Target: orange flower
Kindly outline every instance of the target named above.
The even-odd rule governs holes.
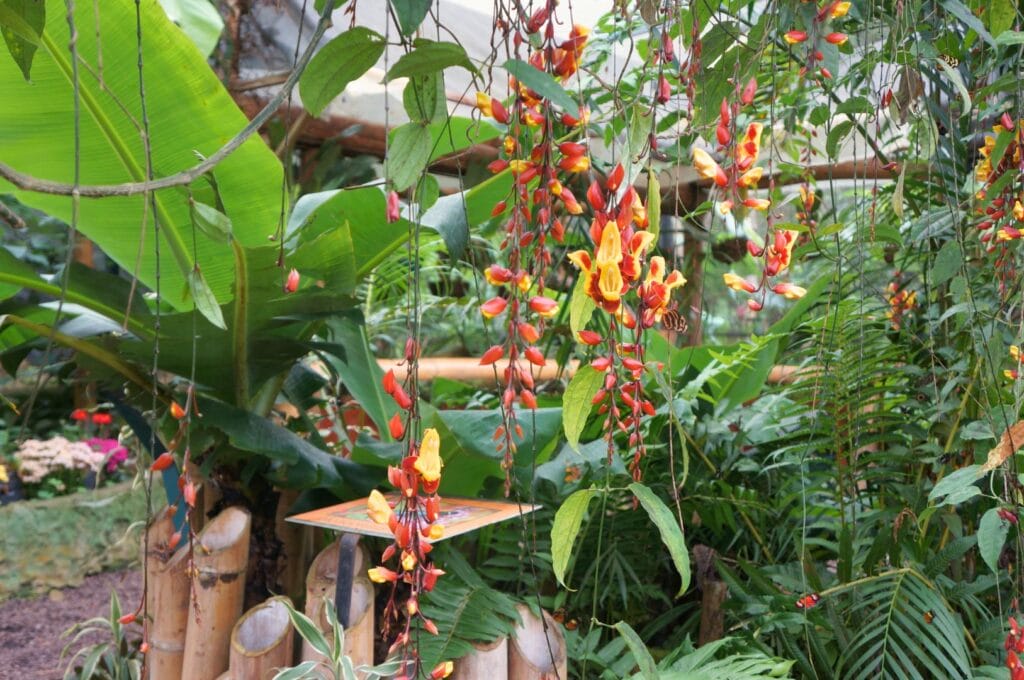
[[[841,45],[845,44],[848,40],[848,36],[846,34],[838,32],[834,32],[827,35],[825,39],[828,43],[836,45]]]
[[[484,317],[488,319],[494,318],[504,312],[507,306],[507,300],[500,297],[494,297],[481,305],[480,309]]]
[[[483,115],[487,117],[493,117],[493,112],[491,103],[492,99],[488,94],[478,91],[476,94],[476,105]]]
[[[783,282],[773,286],[773,291],[778,294],[783,296],[787,299],[794,300],[802,298],[806,293],[806,289],[787,282]]]
[[[723,275],[723,279],[726,286],[737,291],[751,293],[755,292],[756,288],[752,283],[732,272],[728,272]]]
[[[722,169],[707,152],[700,148],[694,148],[692,153],[694,166],[699,175],[707,179],[711,179],[720,187],[725,187],[728,183],[728,177]]]
[[[791,45],[798,44],[806,41],[808,36],[806,32],[798,30],[792,30],[783,35],[784,41]]]
[[[539,315],[546,318],[550,318],[556,315],[558,311],[558,304],[553,300],[549,298],[541,296],[535,296],[529,300],[529,307]]]

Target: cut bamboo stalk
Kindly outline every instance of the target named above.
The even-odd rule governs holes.
[[[271,680],[279,669],[291,665],[293,654],[293,631],[288,611],[292,601],[283,595],[270,599],[245,613],[236,623],[231,635],[230,665],[229,678],[240,680]]]
[[[474,644],[474,651],[462,658],[455,661],[452,680],[476,680],[480,678],[487,678],[487,680],[509,680],[509,655],[507,638],[501,638],[493,642],[481,644]]]
[[[275,520],[275,529],[276,535],[282,543],[281,555],[278,560],[279,576],[278,582],[282,592],[288,595],[293,602],[300,602],[305,592],[307,569],[313,558],[313,536],[312,527],[286,521],[287,512],[297,499],[299,492],[295,490],[281,490]]]
[[[188,607],[190,586],[187,574],[187,546],[180,547],[169,559],[164,548],[173,532],[173,517],[164,509],[157,514],[148,531],[147,557],[144,562],[147,575],[146,609],[151,621],[148,628],[148,640],[150,647],[146,664],[148,680],[179,680],[182,676],[182,667],[188,617]]]
[[[190,680],[214,680],[228,668],[231,631],[242,612],[245,586],[245,576],[248,557],[251,519],[247,511],[237,506],[226,509],[210,522],[199,536],[194,552],[195,580],[195,594],[189,606],[182,678]]]
[[[508,648],[508,680],[567,680],[567,657],[565,641],[560,627],[547,612],[543,612],[543,621],[534,615],[526,605],[520,603],[517,608],[523,623],[515,629]],[[545,624],[547,629],[545,636]]]
[[[355,665],[373,663],[374,628],[373,587],[365,575],[369,559],[366,549],[360,544],[354,556],[353,580],[349,616],[350,625],[345,629],[344,653],[350,657]],[[307,577],[305,613],[325,634],[330,631],[324,606],[325,597],[334,600],[336,591],[340,543],[337,539],[319,553],[311,565]],[[302,647],[302,660],[323,660],[323,656],[304,641]]]

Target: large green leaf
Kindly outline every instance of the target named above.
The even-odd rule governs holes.
[[[338,35],[320,49],[309,63],[299,82],[300,94],[307,109],[316,116],[353,81],[367,72],[381,56],[385,48],[384,37],[369,28],[356,26]]]
[[[108,184],[145,180],[145,155],[137,126],[141,118],[136,50],[135,3],[130,0],[111,0],[98,4],[99,24],[95,24],[93,3],[77,2],[78,56],[88,68],[79,68],[81,92],[81,183]],[[155,176],[167,176],[196,164],[196,153],[210,155],[246,125],[246,120],[194,44],[168,18],[156,2],[141,5],[147,110]],[[32,69],[32,84],[26,83],[19,67],[11,59],[0,59],[0,91],[18,106],[0,106],[0,139],[4,139],[2,160],[21,172],[49,180],[68,182],[73,180],[73,104],[68,34],[63,1],[47,0],[47,24]],[[280,212],[282,170],[278,160],[259,138],[254,136],[216,168],[216,179],[225,210],[235,225],[234,236],[244,244],[259,245],[275,230]],[[157,266],[151,225],[143,236],[143,195],[81,200],[78,227],[126,270],[133,272],[140,253],[138,276],[146,286],[155,287]],[[155,217],[159,220],[161,289],[167,302],[181,310],[192,305],[180,297],[193,266],[193,232],[189,218],[188,192],[180,188],[157,191]],[[219,301],[230,300],[234,260],[230,248],[198,234],[194,248],[205,280]],[[15,191],[20,201],[68,221],[71,217],[71,198]],[[197,200],[212,205],[216,203],[207,184],[199,181],[191,188]],[[103,88],[96,79],[97,32],[102,40]],[[0,192],[11,188],[0,181]]]
[[[23,289],[29,289],[53,298],[60,298],[63,292],[65,301],[83,306],[108,318],[117,323],[126,322],[127,329],[141,337],[150,337],[152,332],[150,311],[139,294],[130,296],[130,283],[126,280],[74,263],[68,273],[66,290],[62,290],[62,279],[47,281],[37,275],[31,265],[21,261],[4,248],[0,248],[0,299]]]
[[[568,442],[571,447],[578,450],[580,437],[592,408],[592,401],[603,384],[605,374],[588,365],[580,367],[568,385],[563,395],[563,428]]]
[[[566,571],[571,556],[571,552],[591,500],[600,492],[596,489],[581,489],[568,496],[556,512],[551,531],[552,557],[554,574],[559,583],[566,587],[565,578]]]
[[[477,72],[475,68],[461,45],[451,42],[443,41],[439,42],[421,38],[414,42],[414,50],[402,56],[390,69],[386,75],[388,81],[398,78],[420,76],[435,73],[449,67],[459,66],[473,73]]]
[[[681,578],[680,588],[677,596],[682,595],[687,589],[691,580],[690,561],[681,527],[665,503],[647,487],[639,483],[628,485],[659,531],[662,541],[668,549],[672,560]]]
[[[201,424],[220,430],[226,434],[235,448],[262,455],[272,462],[270,478],[284,487],[293,488],[326,488],[340,497],[350,497],[368,492],[378,480],[377,473],[347,459],[332,455],[319,449],[289,430],[253,413],[210,399],[199,399],[198,409],[203,415]]]

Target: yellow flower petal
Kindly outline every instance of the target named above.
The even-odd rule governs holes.
[[[381,492],[377,490],[373,490],[370,494],[367,503],[367,512],[371,520],[378,524],[387,525],[393,513],[393,511],[385,498]]]
[[[596,254],[596,265],[603,270],[607,265],[617,265],[622,259],[621,236],[616,222],[611,221],[606,224],[602,233],[600,246]]]
[[[439,435],[436,429],[428,428],[424,432],[423,438],[420,444],[419,453],[413,467],[420,475],[425,482],[434,482],[440,479],[443,463],[439,454]]]

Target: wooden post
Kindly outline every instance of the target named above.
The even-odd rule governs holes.
[[[361,547],[356,551],[349,618],[351,623],[345,630],[345,646],[344,653],[350,657],[355,665],[372,664],[375,628],[374,623],[374,588],[366,576],[369,560],[365,548]],[[323,631],[328,632],[329,628],[324,607],[325,597],[334,601],[336,585],[340,544],[336,540],[318,554],[310,567],[307,577],[305,614]],[[323,657],[304,640],[302,648],[302,660],[319,660]]]
[[[278,565],[280,576],[278,581],[281,591],[290,597],[295,602],[300,602],[305,592],[305,579],[308,566],[313,558],[313,532],[311,527],[286,521],[286,513],[298,498],[298,490],[282,490],[280,494],[275,521],[276,536],[282,541],[282,553],[278,560]]]
[[[526,605],[520,603],[517,608],[523,623],[516,628],[508,648],[508,680],[567,680],[567,655],[565,641],[560,627],[547,612],[543,612],[543,621],[534,615]]]
[[[291,666],[293,657],[293,631],[286,605],[291,605],[290,598],[279,596],[270,599],[246,612],[235,625],[231,635],[230,666],[229,677],[239,680],[271,680],[280,668]]]
[[[190,680],[214,680],[228,668],[231,631],[242,612],[245,587],[245,576],[249,550],[251,519],[249,512],[239,507],[229,507],[208,524],[199,536],[194,552],[195,578],[194,582],[195,594],[189,606],[182,678]]]
[[[147,575],[146,609],[151,620],[148,631],[149,651],[146,664],[148,680],[179,680],[182,676],[183,657],[185,644],[190,586],[187,574],[187,546],[182,546],[175,554],[168,556],[164,547],[173,533],[173,517],[163,508],[149,527],[146,550],[147,558],[144,562]]]
[[[452,680],[475,680],[479,678],[485,678],[489,680],[509,680],[509,655],[507,638],[501,638],[489,644],[474,644],[474,651],[455,662],[455,669],[452,676]]]

